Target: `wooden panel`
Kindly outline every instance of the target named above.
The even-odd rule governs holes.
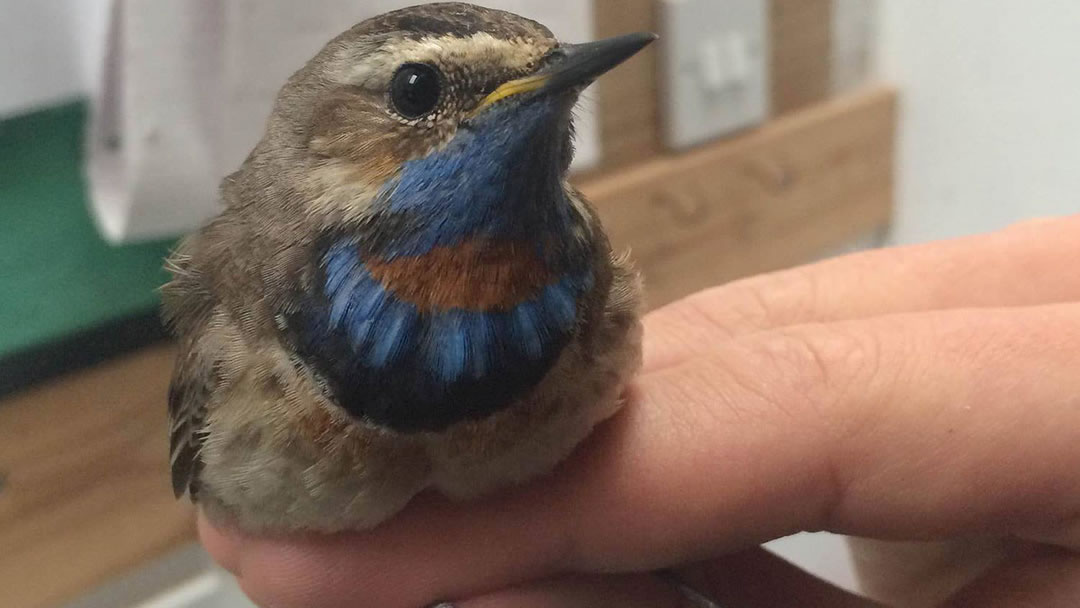
[[[658,44],[653,44],[638,55],[600,79],[596,86],[599,103],[599,120],[604,169],[608,169],[647,159],[661,151],[659,96],[657,92]],[[594,0],[598,39],[637,31],[658,31],[654,0]]]
[[[156,347],[80,373],[0,403],[0,474],[6,479],[0,493],[0,607],[38,608],[55,606],[194,537],[192,509],[174,500],[168,478],[165,395],[174,352],[168,347]]]
[[[830,94],[832,43],[832,20],[833,0],[771,0],[770,12],[772,103],[772,114],[778,116],[827,99]]]
[[[710,145],[686,155],[662,158],[581,184],[584,192],[597,205],[616,247],[630,247],[646,278],[650,305],[659,306],[702,288],[742,276],[796,264],[886,224],[891,215],[895,96],[890,90],[875,90],[796,113],[740,138]]]

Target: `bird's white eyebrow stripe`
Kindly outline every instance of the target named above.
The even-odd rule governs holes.
[[[333,62],[335,67],[327,72],[330,79],[339,83],[362,87],[370,84],[387,82],[397,67],[406,62],[417,62],[437,64],[448,63],[459,65],[500,65],[511,71],[524,69],[552,49],[553,41],[521,38],[511,39],[502,39],[485,32],[479,32],[466,37],[448,35],[427,37],[416,39],[398,39],[387,42],[362,60],[351,55],[352,49],[342,48]]]

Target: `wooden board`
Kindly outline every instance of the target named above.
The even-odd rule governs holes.
[[[833,0],[770,0],[770,28],[772,93],[771,98],[773,116],[779,116],[829,98],[831,86],[832,28]]]
[[[165,397],[173,353],[170,347],[156,347],[88,370],[27,393],[0,404],[0,473],[5,481],[0,493],[0,607],[42,608],[55,606],[194,537],[192,509],[174,499],[168,482]]]
[[[735,140],[717,143],[685,155],[662,158],[582,184],[582,189],[598,208],[616,247],[629,247],[645,275],[650,305],[661,305],[702,288],[746,275],[800,263],[854,237],[871,232],[889,222],[892,204],[896,96],[891,90],[874,90],[792,114]]]
[[[891,201],[895,94],[880,89],[795,113],[757,131],[680,156],[667,156],[582,182],[582,188],[598,207],[617,247],[631,246],[646,278],[651,304],[659,305],[708,285],[751,273],[796,264],[888,222]],[[193,538],[192,512],[185,504],[174,501],[168,480],[165,400],[173,350],[163,345],[102,365],[0,403],[0,473],[7,481],[0,493],[0,607],[52,608]]]
[[[653,44],[638,55],[600,79],[595,88],[598,97],[600,134],[603,157],[603,168],[608,169],[647,159],[662,149],[659,98],[657,89],[659,44]],[[595,0],[596,37],[600,39],[638,31],[656,32],[660,29],[657,21],[655,0]]]

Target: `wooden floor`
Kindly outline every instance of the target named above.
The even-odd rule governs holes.
[[[706,286],[745,275],[799,263],[888,224],[892,206],[892,176],[896,97],[891,90],[872,90],[794,112],[752,132],[679,155],[664,155],[582,182],[581,188],[596,204],[617,248],[630,247],[646,278],[651,304],[659,305]],[[192,510],[172,497],[168,477],[165,399],[173,352],[167,345],[147,349],[0,402],[0,549],[0,608],[52,608],[193,538]]]
[[[0,474],[5,478],[0,494],[0,606],[15,608],[51,608],[194,537],[192,509],[174,499],[168,482],[165,397],[172,360],[172,347],[159,345],[19,395],[0,405]]]

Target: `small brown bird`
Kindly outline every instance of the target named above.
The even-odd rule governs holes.
[[[253,531],[369,529],[400,510],[416,493],[429,487],[455,499],[466,499],[547,472],[619,406],[621,389],[640,363],[639,279],[625,259],[614,256],[594,211],[565,178],[572,156],[572,109],[583,87],[651,42],[652,34],[634,34],[587,44],[562,44],[541,24],[509,13],[458,3],[440,3],[399,10],[363,22],[336,38],[286,83],[277,100],[263,139],[222,188],[225,210],[182,244],[168,262],[174,278],[165,288],[165,312],[181,347],[169,397],[173,485],[178,497],[187,492],[209,515]]]

